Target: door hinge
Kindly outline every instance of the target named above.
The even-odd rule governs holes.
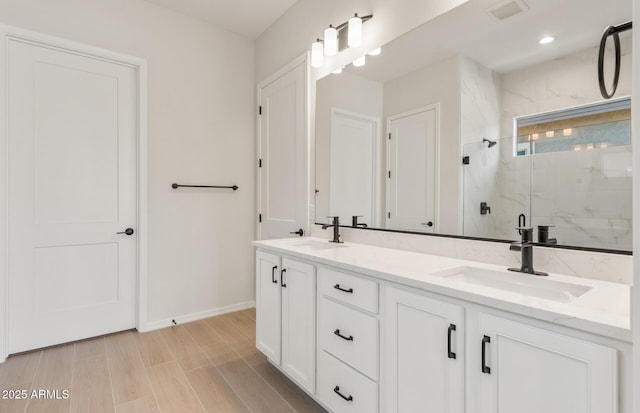
[[[263,167],[262,166],[262,161],[263,160],[259,159],[259,168]]]
[[[259,115],[262,115],[262,107],[260,104],[259,109]]]
[[[463,165],[467,165],[470,164],[470,157],[468,156],[464,156],[462,159],[462,163]]]
[[[388,139],[391,140],[391,133],[388,134]]]
[[[388,213],[388,217],[390,220],[391,216],[391,214],[389,211]]]
[[[259,221],[261,224],[262,220],[262,214],[259,214]]]
[[[388,177],[390,180],[391,176],[391,171],[388,171]]]

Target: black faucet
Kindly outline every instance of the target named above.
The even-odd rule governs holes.
[[[511,251],[520,251],[522,255],[521,260],[521,268],[508,268],[509,271],[521,272],[523,273],[541,276],[547,276],[547,273],[535,271],[533,265],[533,228],[524,228],[520,227],[516,228],[522,235],[521,242],[515,242],[511,243],[510,248]]]
[[[333,240],[329,240],[329,242],[338,243],[342,243],[342,241],[340,241],[339,226],[339,218],[338,216],[335,216],[331,217],[326,217],[328,218],[332,218],[333,220],[332,224],[323,224],[322,227],[323,230],[329,228],[329,227],[333,227]]]
[[[549,228],[554,227],[553,225],[538,225],[538,243],[547,244],[557,244],[557,239],[555,238],[549,238]]]
[[[358,218],[363,216],[352,216],[352,227],[361,227],[366,228],[369,226],[365,223],[358,223]]]

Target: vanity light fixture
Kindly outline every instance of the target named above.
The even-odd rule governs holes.
[[[539,43],[542,45],[544,45],[552,43],[555,39],[554,37],[550,36],[545,36],[539,40]]]
[[[328,56],[333,56],[337,54],[338,50],[338,33],[337,29],[330,25],[324,32],[324,54]]]
[[[371,19],[374,15],[359,16],[356,12],[354,16],[347,21],[336,26],[331,25],[323,31],[324,39],[318,39],[312,43],[311,50],[311,64],[313,68],[321,67],[324,63],[324,56],[334,56],[340,51],[348,47],[360,47],[362,44],[362,24]],[[376,48],[370,52],[371,56],[380,54],[380,48]]]
[[[381,47],[379,47],[369,52],[368,55],[373,56],[377,56],[381,54]]]
[[[361,67],[365,65],[366,61],[366,55],[364,55],[358,58],[353,61],[353,66],[357,67]]]
[[[319,39],[317,39],[316,42],[312,43],[311,52],[311,67],[322,67],[324,60],[324,49],[322,41]]]
[[[348,22],[348,43],[349,47],[360,47],[362,44],[362,26],[363,20],[359,17],[357,13],[355,13],[354,17],[350,18]]]

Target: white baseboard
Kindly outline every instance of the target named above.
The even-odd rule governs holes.
[[[145,327],[137,329],[141,332],[145,332],[159,329],[169,327],[173,325],[173,319],[178,324],[186,323],[232,312],[243,310],[255,307],[255,301],[248,301],[227,306],[195,313],[187,314],[168,319],[149,322],[145,323]]]

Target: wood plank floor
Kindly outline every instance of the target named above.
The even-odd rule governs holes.
[[[240,412],[245,413],[326,412],[320,406],[269,363],[255,347],[255,309],[250,309],[146,333],[125,332],[13,356],[0,366],[0,390],[25,390],[31,395],[32,390],[50,390],[69,391],[69,397],[17,400],[0,399],[0,413],[64,412],[83,413],[139,413]]]

